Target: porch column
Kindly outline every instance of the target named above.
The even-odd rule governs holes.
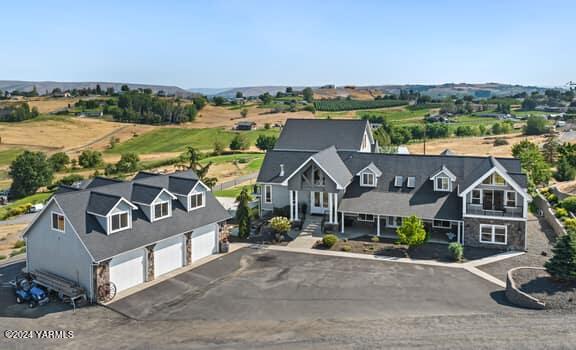
[[[334,193],[333,196],[334,196],[333,203],[333,208],[334,212],[333,217],[334,221],[333,223],[337,225],[338,223],[338,216],[337,209],[338,203],[337,198],[338,194],[336,193]]]
[[[329,194],[328,199],[329,217],[329,223],[332,224],[333,222],[333,212],[334,214],[333,207],[333,200],[332,193],[327,193]]]
[[[341,212],[341,233],[344,233],[344,212]]]
[[[294,219],[294,214],[293,216],[294,211],[293,204],[293,191],[291,190],[289,190],[289,194],[290,212],[290,221],[293,221]]]
[[[150,245],[145,247],[147,251],[146,253],[147,261],[146,268],[147,266],[146,275],[146,282],[151,281],[155,279],[155,275],[154,254],[154,249],[156,244],[152,244]]]
[[[294,212],[295,220],[298,221],[299,219],[299,213],[298,196],[298,190],[294,191],[295,199],[295,207]]]
[[[380,236],[381,232],[380,231],[380,217],[381,216],[377,215],[377,236]]]
[[[458,222],[457,237],[457,239],[458,243],[462,243],[461,238],[461,231],[463,224],[463,222]]]

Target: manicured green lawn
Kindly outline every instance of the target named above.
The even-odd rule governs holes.
[[[215,190],[214,195],[218,197],[225,197],[236,198],[240,193],[245,186],[236,186],[238,187],[234,187],[224,190],[220,191],[216,191]]]
[[[400,125],[405,124],[418,124],[424,122],[424,117],[428,114],[430,114],[435,110],[431,109],[420,109],[416,110],[398,109],[393,110],[375,110],[357,111],[356,113],[360,119],[361,118],[366,115],[373,115],[382,116],[386,118],[389,122]]]
[[[19,148],[15,148],[13,149],[9,149],[0,151],[0,166],[9,165],[13,160],[17,158],[20,153],[24,151],[24,150]]]
[[[240,161],[244,161],[252,163],[253,160],[263,159],[264,155],[263,153],[240,153],[236,154],[224,155],[208,157],[201,160],[200,163],[205,164],[211,162],[214,164],[220,164],[234,161],[235,160]]]
[[[144,134],[117,145],[116,148],[106,151],[112,153],[135,152],[141,154],[163,152],[180,152],[185,150],[187,146],[192,146],[202,150],[212,150],[215,140],[221,140],[226,147],[238,132],[231,131],[218,128],[199,129],[177,128],[168,127],[158,129]],[[245,134],[253,146],[258,136],[263,134],[268,135],[278,135],[278,131],[273,129],[267,130],[263,130],[246,131],[240,133]]]

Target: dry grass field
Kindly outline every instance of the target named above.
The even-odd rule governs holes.
[[[9,224],[5,225],[0,225],[0,256],[8,257],[14,249],[14,245],[21,237],[22,232],[27,225],[28,224]]]
[[[305,111],[281,113],[269,113],[270,109],[258,108],[251,106],[247,107],[248,111],[248,115],[245,119],[241,117],[240,113],[241,109],[232,110],[224,107],[218,107],[210,105],[206,105],[199,113],[197,118],[194,122],[184,125],[185,127],[196,128],[208,128],[221,127],[231,129],[238,121],[252,121],[256,123],[258,128],[262,128],[266,122],[272,124],[279,123],[283,124],[289,118],[309,118],[311,119],[315,117],[313,113]]]
[[[480,156],[491,155],[499,157],[512,157],[511,149],[513,145],[525,139],[539,144],[544,142],[544,136],[524,136],[520,134],[511,134],[507,135],[499,135],[498,138],[504,138],[510,143],[507,145],[494,147],[493,143],[496,136],[441,139],[428,141],[426,144],[426,154],[439,154],[446,149],[450,149],[457,154],[464,155],[469,155]],[[408,144],[408,148],[412,154],[423,154],[423,143]]]
[[[339,87],[335,89],[316,89],[314,92],[314,99],[333,99],[339,97],[345,98],[350,95],[352,99],[359,100],[370,100],[374,99],[374,97],[382,94],[382,92],[378,90],[370,90],[362,89],[362,90]]]

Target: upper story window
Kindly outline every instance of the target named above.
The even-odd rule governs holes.
[[[154,206],[154,220],[157,220],[170,216],[170,202],[168,201],[165,201],[157,203]]]
[[[111,232],[114,232],[126,229],[130,227],[129,213],[127,212],[123,212],[115,214],[114,214],[110,216],[110,224]]]
[[[205,206],[205,193],[203,192],[197,192],[199,193],[194,193],[190,195],[189,210],[197,209]]]
[[[272,203],[272,189],[271,185],[264,185],[263,192],[264,203]]]
[[[325,185],[325,179],[322,173],[319,169],[314,169],[313,172],[313,183],[314,185],[323,186]]]
[[[450,178],[443,176],[437,176],[435,182],[435,191],[450,191],[450,187],[451,181],[450,183]]]
[[[403,176],[395,176],[394,185],[396,187],[402,187],[403,185]]]
[[[495,172],[483,180],[482,184],[489,185],[494,185],[501,186],[506,185],[505,179],[497,173]]]
[[[416,184],[416,178],[412,176],[407,178],[407,187],[410,188],[415,188]]]
[[[63,232],[65,231],[65,220],[64,216],[58,213],[53,212],[52,215],[52,229],[56,231]]]
[[[369,172],[365,172],[361,174],[361,186],[366,186],[375,187],[376,185],[375,175],[373,173]]]
[[[506,193],[505,202],[505,206],[508,207],[516,207],[516,203],[517,201],[516,196],[516,192],[512,191],[507,191]]]
[[[482,191],[478,189],[473,189],[471,195],[471,204],[479,205],[482,204]]]

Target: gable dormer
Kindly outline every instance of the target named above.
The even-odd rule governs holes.
[[[190,178],[174,176],[169,176],[169,189],[177,198],[184,207],[189,211],[205,207],[206,203],[206,192],[211,190],[199,180]]]
[[[451,192],[453,188],[453,184],[456,180],[456,176],[445,166],[443,165],[441,169],[432,175],[429,179],[433,181],[434,191],[443,192]]]
[[[378,179],[383,173],[377,168],[372,161],[369,165],[359,171],[356,175],[360,177],[360,186],[365,187],[376,187]]]
[[[148,185],[139,183],[134,183],[132,190],[132,202],[138,204],[148,219],[152,222],[172,216],[172,201],[178,198],[177,197],[164,188],[161,187]]]
[[[93,215],[108,235],[114,233],[132,228],[132,211],[138,209],[134,204],[122,197],[98,192],[91,192],[87,210],[87,214]]]

